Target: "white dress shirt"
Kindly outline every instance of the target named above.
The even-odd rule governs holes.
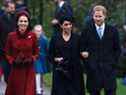
[[[104,23],[100,26],[99,26],[96,24],[95,24],[97,32],[101,39],[103,37],[105,28],[105,23]]]

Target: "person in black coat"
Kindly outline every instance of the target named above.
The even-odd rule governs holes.
[[[118,61],[120,54],[120,48],[118,31],[117,31],[116,27],[114,27],[105,23],[106,13],[107,11],[105,7],[101,5],[96,5],[93,9],[93,21],[90,22],[83,31],[81,35],[81,54],[85,62],[85,65],[87,77],[87,88],[90,95],[100,95],[100,92],[103,87],[104,89],[105,95],[116,95],[116,86],[117,88],[116,81],[116,70],[115,66],[118,62]]]
[[[10,70],[10,65],[9,65],[4,57],[4,49],[6,42],[8,34],[9,33],[13,31],[15,29],[16,25],[15,9],[15,3],[13,2],[7,2],[5,5],[5,9],[3,14],[0,18],[0,54],[1,52],[0,56],[2,57],[1,63],[4,71],[4,77],[6,82],[7,82]]]
[[[16,5],[16,11],[17,13],[21,11],[27,11],[29,14],[29,11],[26,3],[24,3],[28,1],[26,0],[17,0],[15,1]]]
[[[85,95],[84,86],[83,73],[82,68],[82,64],[80,62],[80,52],[79,48],[80,46],[79,41],[80,43],[80,39],[79,35],[76,34],[72,32],[72,22],[71,18],[67,17],[63,17],[60,21],[61,26],[60,26],[62,30],[60,31],[58,31],[57,35],[53,36],[50,43],[49,48],[49,59],[51,64],[52,62],[53,66],[53,73],[52,90],[51,95]]]
[[[70,4],[64,0],[54,0],[54,1],[56,4],[56,8],[54,13],[54,17],[51,23],[52,23],[54,34],[56,34],[57,30],[58,32],[60,28],[59,24],[59,20],[63,17],[65,16],[73,18],[73,10]]]

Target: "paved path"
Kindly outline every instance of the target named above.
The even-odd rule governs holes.
[[[0,95],[4,95],[6,87],[6,83],[2,81],[0,81]],[[50,95],[50,89],[45,87],[45,95]]]

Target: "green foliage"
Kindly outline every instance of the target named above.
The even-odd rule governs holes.
[[[50,0],[39,0],[37,3],[35,0],[29,0],[29,1],[28,5],[31,13],[32,26],[34,26],[34,25],[39,23],[40,21],[41,20],[45,32],[48,37],[50,37],[52,32],[51,21],[53,19],[54,9],[54,3]],[[41,2],[43,6],[40,5],[40,1],[42,1]],[[40,14],[41,12],[42,16],[41,18]],[[40,11],[40,9],[41,7],[42,9],[41,10],[43,11]]]
[[[124,20],[126,17],[126,1],[124,0],[80,0],[81,2],[82,3],[78,3],[79,0],[71,0],[71,4],[73,8],[74,12],[75,19],[76,21],[76,27],[77,25],[78,29],[81,29],[84,22],[84,20],[88,14],[90,9],[96,4],[101,4],[106,6],[109,12],[108,13],[108,19],[107,19],[109,23],[116,25],[121,29],[118,30],[122,31],[122,28],[121,30],[123,23],[124,25]],[[51,21],[53,18],[54,11],[55,7],[55,5],[53,1],[54,0],[28,0],[28,6],[31,13],[32,22],[32,26],[33,26],[38,23],[41,22],[42,22],[44,29],[45,30],[48,37],[50,37],[52,33]],[[0,0],[0,6],[2,5],[2,1],[4,0]]]
[[[118,78],[117,81],[117,95],[125,95],[126,91],[125,90],[126,85],[125,87],[122,83],[122,79],[120,78]],[[44,77],[44,82],[45,86],[51,88],[52,82],[52,73],[47,73],[49,74],[45,74]],[[104,95],[102,90],[101,94],[102,92],[102,95]],[[89,95],[89,93],[86,93],[86,95]],[[86,77],[86,76],[85,75],[85,77]]]
[[[52,73],[48,73],[44,75],[44,83],[46,87],[51,87],[52,83]]]
[[[43,22],[43,26],[45,30],[48,37],[50,37],[53,31],[52,32],[51,20],[53,19],[54,13],[54,7],[55,9],[54,4],[52,1],[52,0],[47,2],[46,0],[45,0],[44,5],[44,11]]]

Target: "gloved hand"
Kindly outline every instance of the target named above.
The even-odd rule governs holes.
[[[15,59],[13,65],[13,66],[17,68],[18,67],[19,68],[23,67],[23,62],[24,56],[18,55]]]
[[[17,56],[14,61],[15,64],[22,64],[23,60],[24,59],[20,56]]]
[[[31,64],[33,62],[33,58],[32,57],[28,57],[24,59],[23,63],[26,64]]]

